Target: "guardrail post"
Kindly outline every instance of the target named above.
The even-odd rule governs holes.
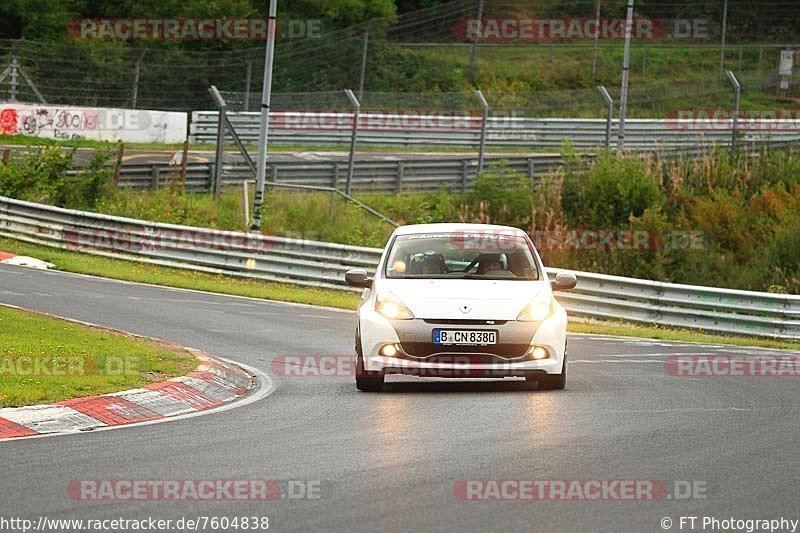
[[[726,74],[732,85],[734,90],[735,99],[734,106],[734,113],[732,119],[732,133],[730,153],[731,162],[735,157],[737,134],[737,127],[740,104],[740,96],[741,86],[732,70],[726,70]]]
[[[404,161],[397,161],[397,172],[396,183],[395,188],[397,193],[402,192],[404,180]]]
[[[331,186],[334,190],[338,188],[339,175],[340,169],[340,165],[337,161],[337,163],[333,163],[333,173]]]
[[[181,190],[185,190],[186,176],[188,161],[189,142],[187,138],[183,144],[181,165],[180,170],[180,178]]]
[[[118,142],[117,153],[114,167],[113,178],[113,182],[115,186],[118,186],[120,177],[120,172],[124,154],[124,145],[122,142]]]
[[[606,104],[607,108],[607,113],[605,135],[605,145],[606,149],[610,149],[610,142],[611,128],[613,117],[613,100],[612,98],[604,86],[605,85],[599,85],[598,88]]]
[[[345,193],[350,196],[351,190],[354,167],[354,162],[360,116],[360,103],[351,90],[347,89],[346,88],[345,93],[353,106],[354,111],[350,149],[348,169],[348,173],[345,188]]]
[[[483,171],[484,165],[484,156],[486,132],[489,110],[488,104],[484,96],[480,90],[476,90],[475,93],[479,100],[482,108],[482,119],[480,137],[478,167],[478,172]]]
[[[468,160],[462,160],[462,168],[461,183],[461,187],[462,193],[465,193],[467,189],[467,184]]]
[[[278,169],[276,164],[272,162],[269,166],[270,172],[270,181],[275,182],[277,182],[278,174]]]
[[[159,167],[153,163],[151,173],[151,189],[157,189],[159,185],[160,179],[160,171]]]
[[[535,163],[533,158],[528,158],[527,161],[528,169],[528,173],[531,184],[533,187],[535,180]]]

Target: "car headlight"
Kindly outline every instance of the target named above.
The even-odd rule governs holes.
[[[375,309],[380,314],[389,319],[395,319],[404,320],[413,319],[414,315],[411,311],[401,300],[391,293],[387,292],[378,294],[376,298]]]
[[[517,318],[518,321],[523,321],[538,322],[547,319],[553,312],[552,300],[535,300],[525,306],[519,314]]]

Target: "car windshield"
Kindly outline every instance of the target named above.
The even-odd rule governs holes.
[[[386,278],[420,278],[426,279],[444,278],[465,279],[540,280],[540,274],[529,245],[524,236],[517,233],[490,231],[492,232],[474,232],[434,233],[399,235],[393,241],[385,268]]]

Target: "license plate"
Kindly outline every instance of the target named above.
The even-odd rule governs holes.
[[[497,344],[497,330],[455,330],[433,329],[433,343],[444,345],[492,345]]]

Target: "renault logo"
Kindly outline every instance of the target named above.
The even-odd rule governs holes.
[[[471,311],[472,307],[466,304],[465,304],[460,307],[461,312],[465,314],[469,313]]]

